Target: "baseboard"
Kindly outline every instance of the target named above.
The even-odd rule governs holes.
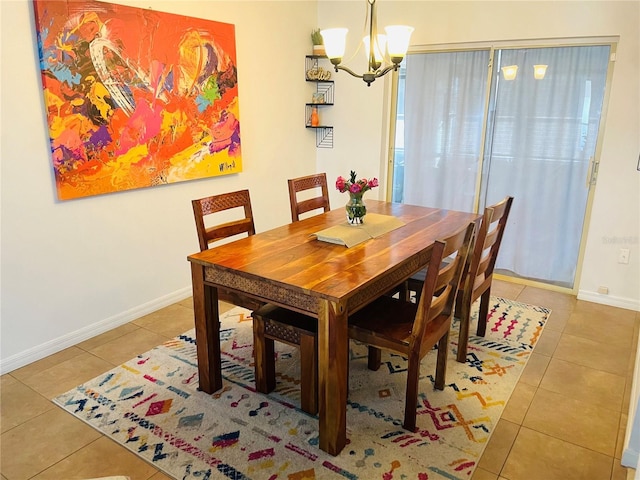
[[[192,295],[192,287],[188,286],[118,314],[82,328],[7,358],[0,360],[0,374],[5,374],[77,344],[88,339],[165,307],[185,299]]]
[[[635,311],[640,311],[640,300],[636,300],[627,298],[601,294],[591,291],[579,290],[577,297],[580,301],[581,300],[622,308]]]

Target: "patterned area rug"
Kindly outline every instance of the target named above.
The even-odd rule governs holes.
[[[198,391],[194,330],[189,331],[54,399],[58,405],[175,478],[203,480],[217,478],[250,479],[466,479],[470,478],[551,312],[547,309],[492,297],[486,338],[471,336],[466,364],[456,363],[457,323],[453,326],[445,391],[433,390],[436,352],[432,352],[422,361],[417,433],[410,433],[402,428],[407,362],[400,356],[383,353],[383,365],[377,373],[367,370],[366,346],[351,342],[347,415],[348,443],[340,455],[333,457],[318,449],[318,419],[299,410],[299,391],[298,350],[276,342],[278,386],[273,395],[255,393],[252,357],[252,332],[250,312],[239,307],[229,311],[222,320],[223,373],[225,380],[223,389],[211,395]]]

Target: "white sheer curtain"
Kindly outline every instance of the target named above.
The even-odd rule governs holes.
[[[499,50],[495,52],[490,110],[485,142],[480,210],[510,194],[515,198],[496,267],[523,277],[568,286],[573,286],[588,192],[585,184],[590,158],[594,153],[604,93],[610,46],[580,46],[555,48]],[[403,202],[459,210],[472,211],[476,190],[476,178],[484,117],[489,51],[470,51],[408,55],[404,96],[404,169]],[[504,81],[499,68],[518,64],[516,80]],[[533,65],[549,65],[544,79],[533,79]]]
[[[489,50],[479,51],[407,55],[406,62],[405,99],[404,110],[404,174],[403,203],[467,211],[473,211],[485,102]]]

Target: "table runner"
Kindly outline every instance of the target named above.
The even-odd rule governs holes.
[[[318,240],[347,246],[348,248],[352,247],[369,239],[378,237],[404,225],[403,221],[393,216],[376,214],[372,213],[366,215],[366,223],[355,225],[350,225],[346,222],[342,224],[336,225],[312,234],[316,236]]]

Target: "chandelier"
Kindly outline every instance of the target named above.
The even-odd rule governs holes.
[[[398,69],[408,49],[410,37],[414,29],[408,26],[396,25],[384,27],[386,34],[378,34],[375,0],[367,0],[367,16],[364,29],[368,29],[368,35],[363,38],[364,45],[368,60],[368,71],[362,74],[358,74],[341,64],[346,46],[346,37],[348,30],[344,28],[334,28],[322,30],[321,33],[327,56],[337,71],[342,70],[357,78],[362,78],[368,87],[375,79]],[[389,59],[391,64],[383,65],[385,58]]]

